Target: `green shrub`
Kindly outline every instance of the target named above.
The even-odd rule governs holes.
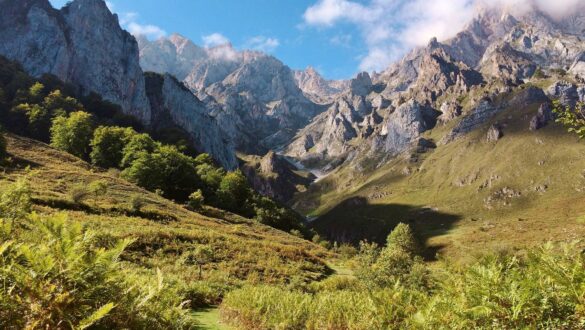
[[[142,196],[138,194],[135,194],[131,196],[130,203],[131,210],[136,213],[137,213],[141,212],[142,208],[146,205],[146,201]]]
[[[95,198],[97,198],[106,194],[108,190],[108,184],[106,181],[100,180],[95,180],[97,181],[92,181],[88,186],[89,193],[93,194]]]
[[[563,107],[559,101],[555,101],[554,104],[553,111],[557,117],[556,121],[562,124],[567,127],[568,131],[576,134],[582,139],[585,138],[585,104],[581,103],[578,103],[575,109],[571,109],[569,106]]]
[[[56,148],[70,153],[78,157],[86,159],[89,154],[90,144],[93,134],[93,123],[92,116],[88,113],[80,111],[71,113],[68,117],[59,116],[54,119],[51,129],[51,145]]]
[[[181,201],[186,201],[193,190],[201,187],[202,183],[196,171],[196,164],[192,158],[183,154],[173,146],[162,146],[152,153],[141,152],[133,162],[131,166],[122,172],[122,176],[128,180],[142,187],[151,191],[162,190],[165,197]]]
[[[31,193],[31,189],[26,178],[22,178],[12,184],[7,186],[4,190],[0,192],[0,218],[6,220],[12,221],[25,219],[31,211],[32,206]]]
[[[200,210],[202,207],[205,200],[205,199],[201,190],[199,189],[191,194],[189,197],[188,205],[191,209],[196,210]]]
[[[118,242],[114,247],[107,249],[93,247],[95,234],[82,228],[79,224],[70,222],[63,216],[40,217],[32,216],[26,230],[9,233],[10,240],[0,240],[0,278],[3,284],[0,288],[0,328],[37,328],[41,329],[82,328],[93,326],[99,328],[149,328],[154,329],[189,328],[194,326],[193,320],[183,308],[177,291],[166,287],[160,273],[157,278],[141,276],[124,270],[119,258],[125,247],[132,242],[126,240]]]
[[[69,191],[68,195],[71,202],[75,204],[79,204],[81,203],[89,197],[90,193],[90,192],[86,185],[82,184],[78,184],[78,185],[73,186]]]
[[[115,127],[107,126],[100,126],[95,130],[90,144],[92,148],[90,156],[92,164],[104,168],[115,168],[120,166],[124,156],[124,150],[132,135],[137,134],[134,130],[130,128]]]

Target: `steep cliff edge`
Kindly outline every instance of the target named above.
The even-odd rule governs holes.
[[[62,80],[79,87],[81,93],[96,92],[109,101],[121,106],[124,112],[138,118],[145,124],[150,123],[150,106],[146,96],[144,78],[139,64],[138,47],[134,37],[120,27],[117,16],[111,13],[102,0],[75,0],[59,10],[53,9],[48,0],[1,0],[0,5],[0,53],[10,59],[20,61],[26,70],[33,76],[40,76],[44,74],[53,74]]]

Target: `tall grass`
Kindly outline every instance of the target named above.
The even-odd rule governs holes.
[[[244,287],[227,294],[222,305],[224,319],[247,328],[280,329],[512,329],[585,329],[585,256],[576,243],[559,245],[550,244],[528,251],[524,256],[504,255],[486,256],[467,266],[451,266],[446,264],[439,270],[421,269],[422,264],[405,262],[401,256],[394,264],[386,256],[391,248],[404,253],[402,248],[388,247],[374,254],[370,245],[358,258],[370,260],[364,266],[371,268],[373,276],[361,276],[356,279],[328,280],[321,285],[312,285],[310,290],[292,291],[284,287]],[[379,270],[382,265],[395,272],[397,265],[414,266],[395,275]],[[408,276],[417,277],[422,275],[419,280],[411,281]],[[366,268],[357,273],[367,273]]]

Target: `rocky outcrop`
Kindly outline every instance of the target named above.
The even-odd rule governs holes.
[[[411,100],[399,107],[385,119],[378,137],[374,139],[373,146],[373,150],[378,151],[382,151],[389,154],[394,155],[406,150],[421,134],[435,126],[438,113],[432,109],[428,107]]]
[[[502,132],[502,127],[496,124],[493,125],[492,124],[488,130],[486,138],[487,142],[496,142],[501,139],[504,135],[503,130]]]
[[[319,113],[325,109],[308,99],[299,88],[293,72],[281,62],[274,57],[255,51],[237,51],[230,44],[222,45],[212,48],[201,48],[179,35],[174,35],[169,38],[151,42],[141,38],[141,63],[146,69],[161,73],[172,72],[195,94],[212,109],[225,132],[235,142],[238,150],[248,153],[262,153],[280,146],[291,140],[297,130],[307,125]]]
[[[443,144],[450,142],[463,135],[468,133],[484,124],[497,113],[502,109],[494,105],[492,101],[488,99],[484,99],[464,117],[461,120],[451,131],[450,133],[445,136],[441,142]]]
[[[170,75],[147,74],[147,81],[148,96],[152,105],[153,117],[153,125],[155,129],[164,129],[166,125],[177,125],[188,133],[194,146],[200,151],[210,154],[220,165],[229,170],[237,169],[238,164],[233,143],[220,127],[217,120],[210,114],[208,108],[180,82]]]
[[[540,106],[536,115],[530,120],[529,129],[533,131],[540,129],[546,126],[554,117],[550,103],[545,103]]]
[[[295,193],[305,189],[312,183],[315,177],[311,175],[303,176],[296,173],[297,168],[283,157],[278,155],[271,150],[263,157],[257,157],[253,156],[243,162],[242,169],[256,191],[260,192],[262,195],[270,197],[285,204],[292,199]]]
[[[64,81],[79,87],[81,93],[96,92],[109,101],[121,106],[124,112],[138,118],[147,125],[150,121],[150,106],[146,96],[144,78],[139,64],[137,43],[129,33],[120,28],[117,15],[111,14],[103,0],[74,0],[60,10],[53,9],[48,0],[0,0],[0,53],[10,59],[21,62],[26,71],[35,76],[46,74],[52,74]]]
[[[546,91],[546,94],[552,99],[556,99],[564,106],[575,107],[577,102],[581,101],[577,86],[573,84],[563,80],[554,82]]]
[[[314,102],[321,104],[331,103],[336,96],[348,88],[348,81],[325,80],[314,68],[310,66],[304,70],[294,70],[294,77],[298,87],[302,90],[304,94]]]

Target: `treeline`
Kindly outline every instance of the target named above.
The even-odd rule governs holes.
[[[181,203],[186,203],[195,210],[199,210],[204,204],[223,209],[280,229],[308,235],[302,219],[298,214],[253,191],[244,175],[240,171],[228,172],[217,166],[208,154],[196,155],[180,134],[173,134],[175,142],[171,144],[154,140],[139,122],[132,117],[123,114],[118,106],[104,100],[96,94],[76,98],[75,88],[63,83],[56,78],[48,75],[36,80],[24,73],[20,65],[0,57],[0,123],[14,133],[42,141],[90,162],[94,165],[106,169],[115,168],[120,170],[122,177],[144,188]]]

